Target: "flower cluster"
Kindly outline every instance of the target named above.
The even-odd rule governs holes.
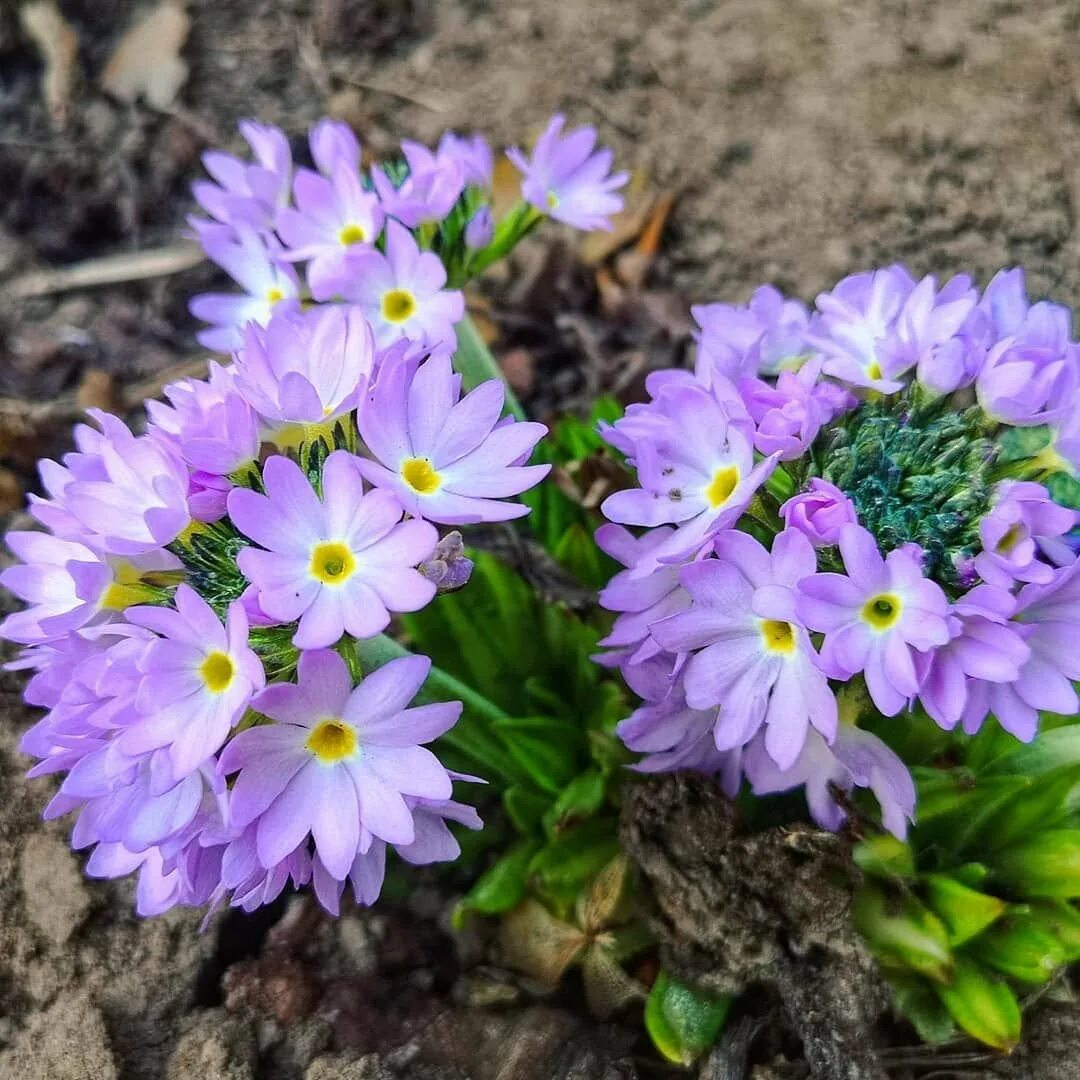
[[[601,604],[617,615],[602,662],[618,668],[643,703],[618,729],[645,771],[689,767],[717,774],[733,795],[745,779],[758,794],[804,786],[812,816],[824,827],[837,828],[847,814],[837,795],[857,787],[873,790],[887,828],[902,837],[914,813],[915,789],[904,763],[871,729],[908,710],[921,709],[943,728],[975,733],[990,715],[1019,740],[1035,738],[1040,711],[1075,714],[1080,660],[1069,642],[1080,633],[1079,503],[1080,352],[1066,307],[1028,300],[1021,270],[1000,272],[981,295],[966,276],[940,284],[895,266],[846,278],[809,310],[765,286],[743,307],[715,304],[693,309],[700,329],[695,370],[653,373],[647,403],[632,406],[602,434],[636,471],[637,486],[608,496],[596,542],[624,566],[601,594]]]
[[[146,431],[137,435],[118,417],[95,411],[74,433],[75,451],[40,465],[42,493],[31,497],[30,513],[46,531],[11,532],[6,541],[20,561],[0,579],[26,606],[0,623],[0,635],[24,647],[14,666],[32,672],[24,697],[46,711],[21,744],[38,761],[30,775],[64,774],[45,815],[76,814],[72,845],[92,849],[86,870],[101,877],[138,872],[137,910],[152,915],[178,904],[256,906],[272,901],[288,885],[311,884],[324,907],[336,913],[347,884],[359,903],[370,904],[380,892],[388,846],[413,864],[452,859],[460,850],[446,822],[479,828],[475,810],[452,799],[453,774],[426,748],[457,721],[462,704],[428,700],[428,658],[406,655],[380,665],[364,645],[385,631],[395,613],[416,612],[443,591],[466,586],[471,568],[457,526],[514,519],[528,510],[513,498],[540,482],[550,466],[526,464],[545,427],[504,415],[504,386],[454,353],[463,295],[446,287],[448,265],[459,279],[493,260],[547,212],[592,228],[620,206],[606,152],[595,153],[590,129],[561,137],[558,117],[531,161],[516,157],[526,175],[522,201],[505,222],[491,222],[491,153],[481,138],[444,137],[435,153],[406,143],[403,161],[361,172],[359,144],[346,126],[323,120],[309,134],[314,169],[293,167],[288,141],[276,128],[242,124],[254,163],[215,151],[204,156],[212,180],[195,185],[195,197],[210,219],[193,222],[208,254],[242,285],[245,295],[199,296],[191,309],[214,326],[200,335],[204,345],[233,354],[203,379],[184,379],[147,406]],[[540,210],[529,205],[538,184],[547,185]],[[473,389],[463,394],[462,365],[469,365]]]

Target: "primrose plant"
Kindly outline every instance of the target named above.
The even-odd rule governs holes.
[[[395,615],[415,612],[470,580],[460,527],[519,518],[529,509],[514,498],[539,483],[551,466],[527,462],[546,428],[523,419],[465,314],[461,284],[502,256],[545,217],[586,229],[603,228],[622,203],[615,191],[625,182],[588,127],[564,134],[556,116],[530,156],[512,154],[522,174],[521,200],[497,220],[492,207],[493,152],[481,137],[443,136],[436,150],[405,142],[401,159],[364,169],[359,144],[348,126],[325,119],[309,131],[311,167],[294,165],[285,133],[253,122],[240,125],[255,160],[212,151],[194,197],[206,215],[190,222],[206,252],[243,290],[195,297],[190,310],[207,323],[198,340],[231,358],[165,389],[165,401],[148,403],[144,433],[99,410],[74,430],[75,451],[40,466],[43,495],[31,497],[30,513],[45,531],[11,531],[6,542],[22,562],[4,571],[1,582],[27,605],[0,625],[2,636],[24,647],[14,666],[32,671],[25,700],[47,712],[23,739],[22,750],[38,759],[30,775],[63,775],[46,817],[74,814],[73,846],[90,850],[87,873],[110,878],[138,871],[137,908],[147,916],[180,905],[234,905],[250,910],[309,882],[324,907],[336,913],[347,883],[359,904],[371,904],[381,892],[387,848],[412,864],[454,859],[460,849],[446,822],[481,828],[476,809],[453,798],[453,784],[478,779],[449,769],[426,747],[457,722],[462,704],[421,689],[432,667],[428,658],[392,649],[383,634]]]

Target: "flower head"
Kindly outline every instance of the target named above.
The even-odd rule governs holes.
[[[430,252],[422,252],[410,232],[398,223],[391,221],[386,226],[386,255],[376,251],[363,252],[349,257],[347,298],[358,305],[372,325],[377,345],[383,349],[402,337],[429,348],[452,347],[456,339],[454,327],[464,314],[463,296],[458,290],[445,290],[446,270],[438,257]]]
[[[796,611],[806,627],[826,634],[821,656],[824,669],[832,677],[845,680],[862,671],[876,708],[889,717],[898,713],[920,689],[912,651],[923,652],[946,643],[950,636],[946,619],[948,603],[940,585],[924,577],[918,560],[906,550],[896,549],[882,559],[873,536],[856,524],[843,527],[838,542],[848,576],[831,573],[815,574],[800,581]]]
[[[241,394],[278,437],[289,443],[290,428],[329,424],[356,407],[374,365],[374,346],[370,327],[358,309],[345,306],[318,307],[302,314],[290,312],[275,316],[268,327],[248,326],[235,365],[235,386]]]
[[[527,202],[543,213],[574,227],[586,230],[611,229],[609,217],[622,211],[623,199],[614,192],[627,183],[629,176],[626,172],[610,173],[613,154],[609,149],[595,150],[597,135],[593,127],[581,127],[563,136],[564,117],[557,114],[537,141],[530,157],[526,158],[516,147],[506,154],[523,175],[522,193]]]
[[[802,532],[815,547],[833,546],[837,543],[843,526],[857,523],[856,511],[850,499],[836,486],[818,477],[813,477],[806,490],[790,498],[780,507],[779,512],[787,528]]]
[[[459,400],[461,381],[446,355],[434,355],[417,367],[413,362],[384,365],[358,416],[359,432],[375,460],[361,460],[358,467],[370,482],[393,493],[412,516],[446,524],[509,520],[529,512],[524,504],[500,501],[531,488],[547,474],[550,465],[524,466],[533,447],[546,432],[544,425],[528,422],[500,422],[505,390],[498,380],[485,382]]]
[[[837,724],[836,702],[796,610],[795,586],[817,568],[812,544],[798,531],[778,535],[771,554],[749,535],[732,530],[719,533],[715,539],[716,558],[692,563],[682,569],[679,580],[691,597],[690,609],[660,620],[650,630],[662,647],[676,653],[692,652],[682,672],[687,704],[694,709],[720,708],[715,727],[716,748],[726,751],[746,745],[765,724],[765,747],[781,769],[789,768],[798,757],[810,726],[831,740]]]
[[[282,623],[300,622],[292,641],[301,650],[334,645],[346,632],[359,639],[377,635],[388,625],[391,611],[415,611],[427,604],[435,594],[435,586],[414,568],[431,555],[439,538],[433,526],[421,521],[402,522],[402,506],[390,491],[365,492],[355,458],[343,450],[329,455],[323,469],[321,499],[297,464],[285,457],[271,457],[263,468],[264,495],[241,487],[230,492],[228,506],[233,525],[262,548],[246,547],[236,558],[241,571],[256,588],[258,606],[270,617]]]
[[[403,141],[401,148],[409,170],[400,184],[395,184],[384,169],[377,166],[372,169],[372,180],[382,206],[386,213],[409,228],[441,221],[448,215],[460,196],[466,184],[465,167],[458,155],[441,146],[435,153],[418,143]]]
[[[242,830],[256,822],[256,854],[261,865],[269,870],[287,858],[310,833],[321,865],[337,880],[345,880],[357,858],[377,839],[406,846],[417,841],[416,821],[405,796],[444,800],[451,796],[451,776],[423,745],[451,728],[460,714],[460,703],[443,703],[407,708],[430,670],[430,661],[420,656],[393,660],[353,686],[343,659],[329,649],[302,653],[296,683],[272,684],[257,698],[256,709],[276,723],[249,728],[232,740],[220,758],[221,773],[238,773],[232,792],[231,813],[234,826]]]
[[[493,182],[494,166],[494,157],[490,146],[481,134],[475,132],[470,136],[463,136],[447,131],[440,139],[437,150],[437,157],[442,156],[455,160],[460,164],[465,183],[483,188],[490,188]]]

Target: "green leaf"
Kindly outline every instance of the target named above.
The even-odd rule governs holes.
[[[1044,930],[1054,936],[1060,945],[1068,962],[1073,962],[1080,958],[1080,912],[1071,903],[1064,901],[1045,900],[1032,902],[1023,907],[1031,924]]]
[[[581,891],[607,866],[620,850],[617,837],[618,823],[614,817],[595,818],[561,834],[536,853],[529,867],[529,872],[536,880],[537,888],[558,904],[571,904]]]
[[[687,1068],[714,1044],[724,1026],[732,1000],[731,996],[714,994],[693,988],[678,980],[665,969],[661,969],[646,1001],[644,1016],[646,1028],[655,1046],[666,1059]]]
[[[1016,997],[1005,982],[989,974],[973,960],[959,957],[949,984],[935,984],[934,989],[959,1027],[981,1042],[1002,1051],[1010,1050],[1019,1042],[1021,1027],[1021,1013]]]
[[[916,898],[905,892],[887,893],[875,884],[866,883],[857,891],[852,908],[853,922],[882,964],[889,967],[907,969],[939,982],[948,980],[953,961],[948,932],[943,922],[923,906]]]
[[[1026,841],[1006,849],[987,859],[997,878],[1020,897],[1069,899],[1080,896],[1080,829],[1051,829],[1037,834]]]
[[[1030,778],[1023,776],[974,777],[966,771],[956,770],[939,783],[921,785],[918,819],[911,841],[917,850],[926,850],[930,845],[957,856],[969,849],[980,851],[983,831],[1000,809],[1008,805],[1031,784]]]
[[[864,872],[872,876],[895,880],[911,880],[916,876],[914,856],[911,847],[891,834],[882,834],[862,840],[853,850],[854,861]]]
[[[1011,748],[989,762],[984,769],[986,775],[1020,775],[1035,776],[1070,765],[1080,765],[1080,722],[1040,733],[1031,743],[1016,745],[1014,740]]]
[[[530,786],[513,786],[506,789],[503,795],[504,806],[516,830],[524,835],[533,833],[551,806],[551,800],[549,796],[540,793]]]
[[[462,377],[464,388],[469,391],[486,380],[497,379],[503,383],[505,394],[505,411],[519,420],[526,420],[526,414],[506,380],[501,368],[479,334],[471,318],[466,314],[456,325],[457,347],[453,360],[453,366]]]
[[[1033,778],[1030,787],[993,814],[983,830],[984,842],[992,849],[1003,848],[1022,841],[1034,832],[1066,824],[1070,815],[1072,798],[1080,787],[1080,764],[1072,764],[1043,773]]]
[[[1021,982],[1040,985],[1048,981],[1067,960],[1066,951],[1054,934],[1022,915],[1016,915],[993,927],[970,943],[966,952],[984,964]]]
[[[539,842],[530,840],[520,842],[488,869],[477,881],[461,902],[460,908],[473,910],[484,914],[498,914],[516,907],[524,897],[529,866],[539,847]]]
[[[1080,510],[1080,480],[1064,472],[1058,472],[1047,478],[1045,485],[1051,498],[1060,505],[1073,509]]]
[[[492,728],[503,741],[510,756],[527,774],[534,784],[553,795],[558,795],[574,777],[579,767],[576,743],[579,733],[564,721],[546,717],[508,718],[493,721]]]
[[[544,827],[549,836],[553,836],[589,818],[598,812],[604,804],[606,785],[605,777],[597,770],[589,770],[575,777],[562,791],[553,805],[548,808],[543,820]]]
[[[960,945],[981,933],[1005,913],[1008,904],[999,898],[974,890],[946,874],[927,874],[923,880],[926,902],[930,909],[942,919],[948,931],[950,944],[955,947]]]
[[[927,981],[915,975],[890,972],[889,979],[894,991],[894,1002],[897,1008],[912,1024],[923,1041],[931,1045],[948,1041],[956,1034],[956,1027],[949,1012]]]
[[[612,577],[613,568],[610,562],[594,541],[591,528],[580,522],[574,522],[567,527],[551,550],[551,555],[581,583],[599,589]]]

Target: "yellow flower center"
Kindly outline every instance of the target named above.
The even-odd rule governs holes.
[[[433,467],[430,461],[425,458],[412,458],[405,461],[401,467],[401,474],[406,483],[414,490],[421,494],[429,494],[437,490],[441,484],[441,476]]]
[[[557,194],[553,190],[549,190],[546,195],[546,203],[549,210],[556,210],[560,204],[560,201]]]
[[[879,362],[875,360],[871,363],[867,369],[867,375],[872,380],[877,381],[882,379],[883,375],[882,369]]]
[[[863,620],[876,630],[881,631],[889,629],[899,620],[902,610],[901,598],[894,594],[880,594],[866,601],[861,612]]]
[[[996,549],[998,553],[1006,555],[1012,552],[1016,547],[1025,537],[1025,532],[1024,528],[1020,523],[1016,523],[1009,528],[998,543]]]
[[[225,653],[218,651],[214,651],[207,655],[199,669],[199,674],[207,688],[213,693],[218,694],[222,693],[229,688],[234,678],[236,670],[235,665],[231,657]]]
[[[305,745],[322,764],[333,764],[351,756],[357,751],[358,741],[355,729],[340,719],[330,718],[321,721],[316,725],[307,739]]]
[[[309,569],[312,576],[324,584],[339,585],[348,579],[356,569],[356,559],[346,545],[338,541],[319,543],[313,550]]]
[[[740,477],[737,467],[733,465],[718,468],[704,494],[713,509],[717,509],[726,503],[738,485]]]
[[[415,313],[417,306],[416,300],[412,293],[403,289],[393,289],[388,291],[383,295],[381,308],[383,317],[388,321],[394,323],[401,323],[407,320]]]
[[[266,297],[268,302],[273,305],[284,299],[284,291],[275,286],[267,290]]]
[[[760,628],[767,651],[782,653],[792,653],[795,648],[795,637],[793,628],[789,622],[767,619],[761,621]]]
[[[338,234],[340,243],[347,246],[366,241],[366,233],[362,226],[355,224],[348,224],[343,227]]]
[[[101,605],[104,610],[115,611],[122,611],[129,607],[140,603],[153,602],[157,595],[153,589],[144,583],[142,571],[128,561],[120,561],[114,564],[114,580],[102,597]]]

